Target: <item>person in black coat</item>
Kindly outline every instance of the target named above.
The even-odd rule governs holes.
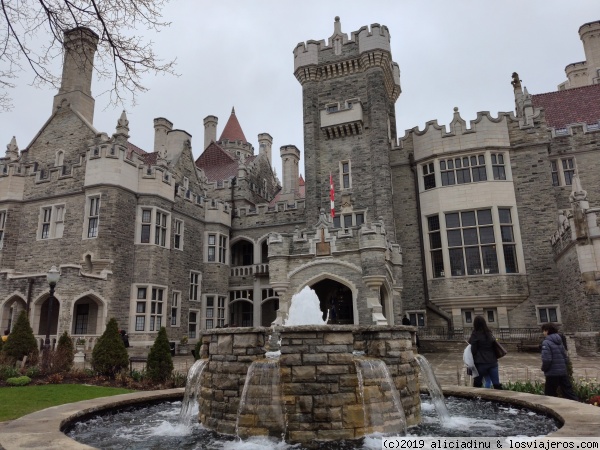
[[[546,380],[544,391],[545,395],[557,397],[558,388],[560,387],[564,397],[572,400],[579,401],[573,390],[571,382],[568,375],[568,368],[569,359],[561,336],[558,332],[557,327],[551,323],[544,323],[541,328],[545,338],[542,344],[541,356],[542,362],[542,367]]]
[[[120,332],[121,338],[125,347],[127,348],[131,347],[130,346],[127,333],[125,330],[121,330]]]
[[[473,331],[468,341],[471,346],[471,350],[476,369],[479,374],[474,380],[474,387],[482,387],[484,376],[490,379],[494,389],[503,389],[499,379],[498,361],[494,349],[495,338],[489,329],[485,320],[482,316],[479,315],[474,318],[473,327]]]

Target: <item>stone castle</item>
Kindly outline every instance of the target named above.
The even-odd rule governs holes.
[[[291,144],[280,148],[283,170],[281,182],[272,170],[272,137],[267,133],[258,134],[258,153],[245,136],[234,109],[217,139],[218,119],[214,115],[204,118],[203,154],[194,161],[191,136],[165,118],[154,119],[154,149],[141,149],[130,142],[127,115],[122,113],[111,136],[93,126],[92,64],[98,38],[91,30],[79,28],[66,33],[62,82],[49,118],[28,146],[21,150],[13,137],[0,164],[0,329],[10,328],[21,310],[27,310],[37,339],[65,332],[86,338],[90,348],[113,316],[129,334],[131,345],[146,348],[164,325],[172,341],[187,335],[195,343],[205,328],[265,326],[286,320],[292,296],[308,285],[316,291],[324,314],[332,324],[399,324],[406,315],[415,326],[468,328],[479,313],[496,329],[535,328],[549,320],[583,336],[581,348],[597,351],[600,322],[600,234],[596,214],[600,200],[600,83],[600,21],[585,24],[579,29],[587,60],[566,66],[567,79],[555,92],[531,95],[513,73],[514,112],[481,113],[468,124],[456,110],[448,128],[429,121],[423,131],[415,127],[398,138],[394,106],[401,93],[399,65],[392,60],[389,29],[377,23],[346,35],[337,17],[329,40],[310,40],[294,48],[294,73],[303,90],[305,180],[299,174],[300,149]],[[61,272],[50,316],[47,272],[55,264]]]

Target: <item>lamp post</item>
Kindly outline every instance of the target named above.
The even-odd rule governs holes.
[[[52,308],[54,299],[54,295],[55,287],[58,282],[60,278],[60,273],[58,269],[53,265],[47,274],[47,281],[49,285],[50,289],[48,310],[45,343],[45,350],[50,350],[50,329],[52,314]]]

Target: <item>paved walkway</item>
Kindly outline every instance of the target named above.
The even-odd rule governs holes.
[[[541,370],[541,353],[510,352],[499,361],[500,377],[501,382],[513,381],[544,380],[544,376]],[[451,352],[447,353],[423,353],[424,357],[430,362],[440,385],[465,385],[466,372],[464,368],[462,352]],[[600,357],[588,357],[576,356],[571,358],[573,365],[574,379],[594,379],[600,382]]]

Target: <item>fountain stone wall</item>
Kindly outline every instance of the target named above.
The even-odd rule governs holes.
[[[375,386],[360,386],[355,361],[359,358],[374,358],[385,362],[393,383],[399,393],[408,426],[421,422],[417,364],[412,349],[412,327],[400,326],[305,325],[301,326],[266,328],[234,328],[206,330],[202,338],[201,357],[209,360],[202,377],[199,404],[199,420],[203,425],[220,433],[235,434],[244,437],[259,435],[281,436],[281,427],[268,428],[269,418],[259,417],[261,410],[268,416],[270,410],[258,408],[256,415],[246,413],[238,417],[239,408],[248,369],[253,362],[265,359],[269,341],[281,339],[279,363],[280,398],[285,417],[284,437],[287,442],[306,444],[316,441],[356,439],[375,431],[400,433],[397,414],[392,411],[393,407],[388,400],[389,396],[379,394],[381,411],[391,411],[381,423],[372,424],[363,409],[363,398],[369,396],[370,402],[374,401],[368,390],[374,390]]]

